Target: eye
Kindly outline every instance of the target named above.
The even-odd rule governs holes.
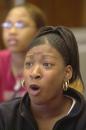
[[[43,63],[43,66],[47,69],[48,69],[52,68],[53,64],[51,63]]]
[[[24,66],[26,67],[24,68],[30,68],[34,65],[33,64],[32,62],[26,62]]]
[[[12,27],[12,23],[9,21],[5,21],[7,22],[2,23],[2,27],[4,28],[8,28],[8,29]]]
[[[21,29],[25,27],[25,23],[21,21],[16,22],[16,26],[15,24],[16,28],[17,28]]]

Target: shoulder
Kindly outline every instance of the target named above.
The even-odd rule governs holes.
[[[30,113],[27,113],[28,95],[27,97],[25,93],[25,96],[23,97],[17,98],[10,101],[5,102],[1,104],[0,105],[0,130],[18,130],[16,129],[21,130],[22,128],[25,129],[29,129],[31,130],[31,126],[30,126],[29,122],[31,118],[29,118],[28,122],[26,122],[27,118],[27,115]]]
[[[21,99],[22,98],[17,98],[15,99],[14,99],[10,101],[4,102],[0,104],[0,118],[3,118],[1,117],[6,118],[8,119],[9,115],[10,117],[18,110]]]
[[[75,99],[76,102],[72,110],[69,115],[70,119],[71,117],[72,123],[70,121],[70,126],[75,126],[76,128],[76,130],[86,130],[86,101],[83,95],[79,92],[73,89],[69,88],[68,92],[67,93],[68,96],[70,96]]]
[[[77,129],[75,130],[86,130],[86,101],[84,101],[83,104],[84,104],[80,112],[80,113],[77,114],[77,116],[75,116],[76,121],[74,121],[76,125]],[[78,108],[79,110],[79,107]]]
[[[0,51],[0,56],[7,55],[11,54],[9,53],[11,52],[7,49],[4,49]]]
[[[14,125],[16,120],[18,116],[18,112],[21,99],[22,98],[17,98],[15,99],[11,100],[13,101],[8,101],[0,104],[0,130],[6,130],[4,129],[9,130],[10,129],[11,130],[14,126],[12,125]]]
[[[3,49],[5,50],[1,50],[0,53],[0,57],[6,57],[10,55],[12,53],[7,49]]]
[[[3,65],[3,61],[5,64],[5,62],[9,62],[7,61],[9,60],[11,56],[11,52],[7,49],[0,51],[0,61]]]
[[[8,64],[9,66],[11,56],[11,52],[10,51],[6,49],[7,50],[4,50],[0,51],[0,67],[2,71],[2,68],[5,68]]]

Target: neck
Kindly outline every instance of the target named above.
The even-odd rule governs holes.
[[[14,53],[12,54],[11,63],[12,71],[14,75],[15,76],[20,73],[22,73],[24,64],[25,57],[25,53]]]
[[[43,105],[36,105],[32,104],[32,111],[35,117],[41,119],[52,118],[57,116],[58,117],[62,117],[60,116],[66,115],[66,114],[70,108],[72,103],[72,101],[66,97],[64,96],[61,97],[55,100],[50,103],[47,103]]]

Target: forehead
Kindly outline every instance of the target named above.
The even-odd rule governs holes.
[[[34,56],[38,56],[36,57],[41,56],[47,56],[60,57],[58,56],[62,57],[58,51],[59,50],[57,50],[48,43],[44,44],[43,44],[35,46],[28,51],[26,57],[27,57],[31,56],[29,57]]]
[[[7,19],[21,18],[29,18],[30,16],[30,15],[26,8],[22,7],[16,7],[12,9],[8,14],[6,18]]]

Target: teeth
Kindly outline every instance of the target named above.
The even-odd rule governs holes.
[[[12,39],[8,40],[8,42],[11,46],[12,45],[17,43],[17,40],[15,39]]]
[[[8,42],[16,42],[16,40],[11,40]]]

